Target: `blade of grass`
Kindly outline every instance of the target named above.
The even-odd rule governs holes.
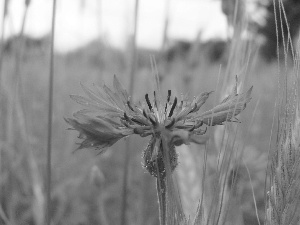
[[[2,95],[6,97],[7,97],[6,93],[4,94],[2,82],[2,75],[3,57],[3,53],[4,39],[5,23],[7,15],[7,10],[8,0],[5,0],[3,3],[3,9],[2,26],[1,35],[0,52],[0,96]],[[3,168],[2,161],[2,156],[3,152],[2,151],[3,147],[1,147],[0,150],[0,175],[2,172],[2,166]],[[0,137],[0,141],[3,142],[4,142],[5,138],[5,135],[2,136],[4,137]],[[0,200],[2,204],[2,196],[0,199]],[[3,120],[3,122],[4,124],[5,122]],[[2,128],[0,129],[4,129],[6,128]],[[2,192],[2,188],[1,186],[1,190]],[[3,212],[2,208],[1,206],[1,209]],[[2,114],[2,109],[1,112]],[[4,118],[2,119],[4,120]],[[1,123],[2,124],[2,120]]]
[[[56,0],[53,0],[52,18],[51,37],[50,59],[49,72],[49,84],[48,105],[48,122],[47,129],[48,127],[47,134],[47,161],[46,172],[47,176],[46,187],[47,185],[46,192],[46,224],[49,225],[51,224],[51,162],[52,140],[52,128],[53,99],[54,67],[54,44],[55,30],[56,8]]]
[[[4,91],[8,100],[7,107],[6,127],[5,134],[6,141],[11,148],[15,142],[15,136],[14,124],[18,123],[18,127],[24,140],[26,139],[26,132],[24,115],[24,111],[22,107],[20,99],[21,79],[20,71],[24,47],[22,40],[24,32],[27,16],[28,9],[30,2],[25,0],[25,10],[22,19],[22,23],[21,28],[16,40],[16,50],[14,53],[14,60],[15,58],[14,67],[14,72],[12,78],[12,87],[10,87],[11,92],[7,92],[4,90],[4,86],[1,82],[1,92]],[[14,186],[13,183],[16,179],[16,177],[12,175],[9,180],[5,185],[7,189],[6,195],[10,195],[14,193],[15,189],[13,191]],[[9,149],[14,153],[12,154],[18,155],[19,160],[25,158],[27,153],[21,152],[16,148],[12,148],[14,149]],[[9,162],[13,165],[17,160],[14,159]],[[6,11],[7,9],[8,0],[5,5]],[[3,56],[1,56],[1,67],[2,65]],[[8,208],[12,209],[11,204]],[[5,13],[7,17],[7,12],[5,12]],[[17,154],[17,150],[20,154]],[[10,218],[11,213],[8,217]],[[4,198],[9,198],[8,196]]]
[[[120,217],[120,225],[127,225],[126,213],[128,196],[128,184],[130,155],[131,151],[130,150],[131,146],[130,145],[130,139],[126,139],[126,145],[124,153],[124,161],[122,191],[122,195]],[[130,72],[129,77],[130,75],[129,90],[129,95],[132,96],[134,92],[134,84],[136,69],[136,44],[137,28],[138,16],[139,0],[135,0],[134,23],[132,40],[130,64]]]
[[[28,9],[30,2],[25,1],[25,11],[23,15],[21,29],[19,33],[17,38],[16,45],[17,48],[15,54],[15,61],[14,74],[12,78],[12,91],[9,101],[7,117],[7,140],[10,145],[14,140],[14,129],[13,131],[14,117],[15,113],[23,115],[22,107],[20,105],[20,100],[19,96],[20,90],[19,90],[21,86],[20,83],[21,77],[20,73],[21,69],[21,61],[24,52],[23,45],[24,44],[22,40],[24,33],[27,17]]]
[[[218,159],[218,168],[216,176],[218,183],[215,193],[214,198],[215,199],[214,204],[211,204],[207,225],[211,219],[213,224],[224,224],[230,222],[234,223],[238,221],[228,221],[234,218],[227,218],[227,214],[231,214],[229,207],[234,197],[231,188],[227,187],[227,178],[230,171],[231,170],[232,160],[236,161],[235,155],[238,151],[233,150],[236,143],[237,134],[238,128],[226,129],[232,127],[229,124],[224,126],[225,130],[222,132],[220,127],[216,128],[216,137],[218,133],[223,134],[220,138],[221,144]],[[225,71],[223,84],[221,90],[221,99],[225,97],[231,90],[234,85],[231,81],[234,81],[233,76],[242,75],[244,79],[238,79],[242,81],[240,86],[241,90],[245,79],[250,55],[248,43],[242,39],[242,32],[247,29],[247,21],[244,16],[243,9],[240,4],[245,4],[242,2],[235,1],[233,13],[234,12],[232,24],[234,30],[229,49],[228,63]],[[236,183],[233,179],[231,187]],[[242,18],[237,18],[238,13]],[[220,151],[224,149],[224,154]],[[217,197],[219,191],[221,195]],[[241,9],[241,13],[237,11]],[[215,207],[215,211],[211,209]],[[239,220],[238,217],[235,218]]]
[[[11,224],[3,209],[1,205],[0,206],[0,218],[4,221],[6,225],[10,225]]]
[[[250,182],[252,192],[254,204],[255,206],[255,212],[258,224],[261,225],[258,214],[257,204],[255,196],[254,189],[251,177],[250,172],[244,160],[242,158],[243,164],[244,164],[247,171],[247,172]]]
[[[166,4],[165,6],[165,10],[164,14],[165,13],[163,33],[163,36],[162,49],[166,49],[166,48],[168,41],[168,34],[170,18],[170,0],[167,0],[165,4]]]
[[[27,18],[28,14],[28,9],[30,5],[31,1],[27,0],[25,2],[25,11],[23,17],[21,29],[20,33],[17,40],[17,49],[15,59],[15,77],[16,81],[14,85],[15,92],[13,94],[13,101],[16,108],[14,111],[16,111],[16,117],[13,122],[17,122],[20,130],[23,142],[24,150],[23,155],[26,159],[29,165],[32,180],[33,200],[33,215],[34,219],[37,224],[44,224],[44,194],[42,190],[42,184],[39,173],[36,160],[33,153],[32,148],[30,145],[29,134],[25,112],[30,110],[25,108],[27,104],[22,104],[21,100],[23,95],[23,85],[21,73],[20,74],[21,69],[22,59],[26,51],[23,40],[24,32]]]
[[[4,40],[5,24],[6,19],[8,10],[7,11],[9,0],[5,0],[3,4],[3,13],[2,22],[1,37],[0,54],[0,90],[2,90],[1,87],[2,81],[1,83],[2,79],[2,73],[3,57],[3,52]]]

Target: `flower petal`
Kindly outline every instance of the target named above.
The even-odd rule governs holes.
[[[193,111],[197,112],[206,101],[207,100],[209,96],[213,91],[209,92],[205,92],[200,94],[197,98],[197,108]]]
[[[250,97],[253,87],[251,87],[247,92],[240,95],[236,95],[230,98],[227,98],[225,102],[224,99],[221,104],[208,111],[205,112],[198,117],[196,118],[201,120],[207,125],[220,125],[224,123],[222,122],[229,121],[234,122],[232,119],[242,111],[245,109],[246,105],[251,99],[251,97]]]
[[[113,84],[115,91],[120,98],[123,102],[125,104],[127,103],[128,99],[129,96],[127,92],[123,87],[122,85],[117,78],[115,74],[114,77]]]
[[[86,94],[89,98],[96,102],[100,101],[102,102],[104,98],[104,96],[99,93],[101,92],[96,93],[94,92],[83,84],[81,83],[80,82],[81,87]]]
[[[86,115],[78,114],[74,114],[75,119],[71,118],[65,118],[66,122],[68,123],[75,129],[80,132],[79,137],[81,139],[85,139],[80,145],[78,149],[87,148],[95,148],[99,150],[103,151],[103,149],[109,147],[125,136],[132,134],[131,130],[124,128],[117,129],[107,122],[101,119],[97,118],[93,118]]]
[[[118,115],[122,115],[123,113],[123,111],[106,103],[107,102],[101,101],[96,102],[94,101],[89,99],[82,96],[74,95],[70,95],[70,98],[80,104],[90,109],[90,110],[108,112],[113,114],[113,115],[117,114]]]

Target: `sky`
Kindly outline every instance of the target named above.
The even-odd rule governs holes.
[[[126,45],[126,41],[133,30],[134,0],[57,0],[57,11],[55,35],[55,51],[64,52],[72,51],[89,43],[90,42],[100,38],[109,44],[115,47],[122,48]],[[201,30],[201,39],[206,40],[213,38],[225,38],[227,28],[225,16],[221,13],[221,4],[220,0],[169,0],[169,21],[168,38],[175,39],[194,40]],[[166,12],[167,0],[139,0],[139,9],[137,33],[137,46],[156,49],[162,45],[164,23]],[[36,38],[46,36],[50,31],[51,27],[52,5],[52,0],[31,0],[25,27],[25,34]],[[10,0],[8,11],[8,16],[5,22],[4,34],[5,38],[18,34],[20,30],[25,9],[23,0]],[[0,27],[2,32],[2,24],[4,0],[1,3]]]

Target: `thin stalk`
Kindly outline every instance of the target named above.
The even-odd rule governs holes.
[[[26,0],[25,7],[25,11],[23,15],[21,29],[18,35],[16,43],[17,45],[17,49],[15,55],[15,66],[14,75],[12,79],[12,93],[10,97],[10,101],[9,101],[7,117],[6,121],[7,121],[6,137],[9,144],[13,143],[14,141],[13,139],[15,135],[14,134],[13,128],[14,118],[14,113],[16,112],[20,114],[24,114],[22,109],[23,108],[19,107],[20,103],[21,105],[19,96],[20,95],[21,85],[20,86],[21,80],[20,69],[21,61],[24,51],[24,44],[22,39],[24,35],[24,32],[26,23],[29,4],[28,2],[28,5]],[[17,107],[17,109],[14,108]]]
[[[207,149],[208,143],[206,142],[205,144],[203,162],[203,168],[201,184],[201,190],[202,190],[201,194],[201,198],[200,198],[196,213],[193,224],[204,224],[206,218],[204,212],[205,214],[204,208],[203,210],[204,204],[204,199],[205,183],[206,179],[207,161]],[[208,141],[209,143],[209,140]]]
[[[3,49],[4,41],[5,21],[7,17],[7,10],[9,1],[7,0],[4,3],[3,19],[2,24],[1,44],[0,55],[0,90],[1,94],[7,98],[7,105],[5,111],[6,117],[4,121],[6,122],[5,129],[4,128],[5,134],[2,138],[7,142],[8,146],[12,146],[14,142],[15,135],[14,134],[13,125],[16,121],[13,120],[17,119],[18,124],[22,135],[26,134],[25,130],[24,115],[20,100],[19,92],[21,88],[19,85],[21,77],[20,74],[21,59],[23,55],[24,49],[23,43],[20,41],[23,36],[27,15],[28,10],[29,2],[25,2],[25,11],[23,15],[21,29],[19,33],[16,41],[17,47],[15,54],[15,58],[14,73],[12,77],[12,87],[8,89],[13,91],[7,92],[4,87],[2,83],[2,70],[4,54],[3,52],[4,48]],[[6,193],[1,197],[1,203],[8,199],[12,192],[12,188],[14,188],[13,182],[15,182],[14,176],[10,176],[8,181],[1,191]],[[0,174],[2,169],[2,149],[0,149]],[[13,153],[16,157],[17,152],[15,151]],[[6,214],[1,213],[1,217]],[[14,117],[16,113],[17,118]],[[2,212],[2,206],[1,209]]]
[[[3,53],[4,37],[5,25],[5,21],[7,14],[7,8],[8,0],[6,0],[4,1],[3,10],[2,26],[1,35],[0,53],[0,95],[2,95],[6,97],[4,94],[2,86],[2,73],[3,57]],[[0,149],[0,175],[2,171],[2,146]],[[2,198],[1,196],[0,201],[0,214],[2,214],[1,211],[3,211],[2,208]],[[0,136],[0,140],[1,142],[5,140],[4,134],[2,138],[2,136]],[[2,218],[4,216],[0,215]],[[1,190],[2,192],[2,188],[1,186]],[[1,112],[2,114],[2,109]],[[6,128],[1,128],[4,129]]]
[[[168,148],[167,137],[162,137],[161,139],[160,148],[161,156],[163,160],[156,159],[157,175],[157,192],[159,204],[159,215],[160,225],[167,225],[167,216],[169,209],[168,210],[169,207],[167,199],[168,191],[167,182],[167,178],[168,174],[170,177],[171,173],[170,168],[169,168],[167,163],[168,161],[168,157],[167,157],[169,149]]]
[[[255,208],[255,212],[258,224],[261,225],[259,218],[257,206],[257,204],[254,191],[253,183],[251,177],[250,172],[247,165],[246,164],[243,158],[242,160],[244,165],[247,171],[247,174],[249,178],[252,192],[253,200]]]
[[[135,10],[134,23],[134,27],[132,41],[132,55],[131,60],[130,77],[129,89],[131,96],[134,92],[134,83],[136,68],[136,56],[137,54],[136,49],[136,45],[137,27],[138,16],[139,4],[139,0],[136,0],[135,3]]]
[[[164,25],[163,34],[163,40],[162,49],[165,49],[166,47],[167,42],[168,44],[168,33],[169,27],[170,15],[169,11],[170,13],[170,0],[166,0],[165,13]]]
[[[128,185],[130,154],[130,149],[131,149],[130,145],[130,141],[129,138],[126,142],[126,150],[124,153],[124,161],[123,176],[122,191],[121,210],[120,221],[120,225],[127,225],[126,212],[127,207]],[[134,84],[136,69],[136,44],[137,26],[138,14],[139,0],[135,0],[135,11],[134,24],[132,42],[132,47],[131,45],[132,50],[130,71],[130,75],[129,90],[130,96],[132,96],[134,92]]]
[[[52,18],[51,39],[50,57],[49,80],[49,85],[48,106],[48,126],[47,147],[47,164],[46,168],[47,178],[46,187],[47,185],[46,192],[46,203],[47,201],[46,208],[46,224],[49,225],[51,224],[51,217],[50,213],[51,209],[51,160],[52,138],[52,123],[53,117],[52,119],[53,105],[53,96],[54,64],[54,46],[55,28],[56,6],[56,0],[53,0]]]
[[[8,1],[9,0],[6,0],[4,1],[3,12],[2,24],[1,37],[0,54],[0,89],[1,91],[2,77],[2,73],[3,57],[3,52],[4,40],[5,24],[6,19],[7,15]]]
[[[157,171],[157,192],[159,201],[159,205],[160,225],[177,224],[187,224],[181,204],[180,197],[177,192],[174,185],[173,181],[171,168],[170,161],[170,135],[167,131],[162,130],[160,148],[160,153],[157,155],[161,155],[162,159],[160,158],[156,161]]]
[[[166,181],[165,177],[164,177],[158,172],[156,183],[157,183],[157,191],[159,206],[159,215],[160,225],[165,225],[166,223],[166,215],[167,205],[166,196],[167,194]],[[157,167],[157,171],[159,171],[158,160],[156,160]]]
[[[3,220],[6,225],[11,225],[11,224],[8,218],[3,209],[1,205],[0,206],[0,216],[1,220]]]

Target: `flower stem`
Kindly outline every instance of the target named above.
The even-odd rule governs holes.
[[[166,132],[162,132],[160,147],[157,159],[156,158],[157,176],[157,190],[159,205],[159,211],[160,225],[166,225],[171,221],[168,221],[173,219],[167,217],[174,216],[175,216],[175,211],[171,210],[173,209],[173,203],[172,194],[172,173],[169,154],[170,150],[169,146],[168,133]]]
[[[160,225],[165,225],[166,223],[166,207],[167,209],[166,200],[166,196],[167,192],[166,185],[166,181],[165,177],[162,173],[158,172],[157,176],[157,181],[156,179],[157,185],[157,191],[159,206],[159,213]],[[157,170],[159,171],[159,168],[161,168],[159,164],[160,161],[157,158],[156,162],[157,166]]]

